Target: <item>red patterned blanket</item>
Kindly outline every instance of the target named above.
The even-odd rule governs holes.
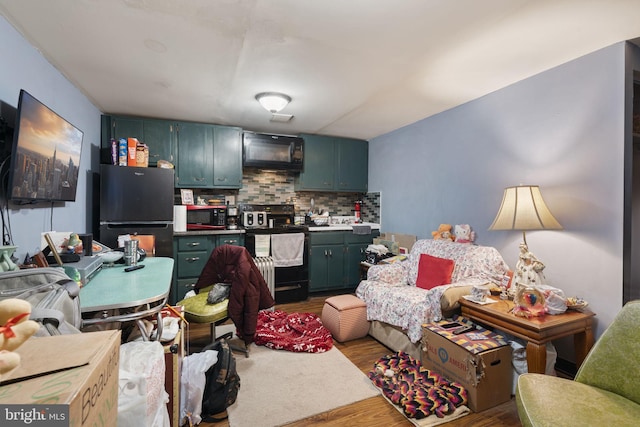
[[[324,327],[319,316],[311,313],[288,313],[278,310],[273,311],[261,311],[258,315],[257,327],[254,342],[258,345],[263,345],[269,348],[297,352],[321,353],[330,350],[333,345],[333,339],[330,331]]]

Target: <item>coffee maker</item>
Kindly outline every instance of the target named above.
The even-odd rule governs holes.
[[[226,219],[227,223],[227,229],[230,230],[236,230],[238,227],[238,220],[239,222],[238,213],[238,207],[236,206],[230,206],[227,202],[227,215]]]

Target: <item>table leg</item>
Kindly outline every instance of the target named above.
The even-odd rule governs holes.
[[[594,339],[593,332],[589,325],[583,332],[578,333],[574,335],[574,346],[576,361],[576,367],[579,368],[586,357],[588,353],[592,347],[594,343]]]
[[[146,327],[142,319],[136,319],[135,322],[139,329],[140,330],[143,341],[149,341],[149,335],[147,334]]]
[[[529,373],[539,373],[544,374],[546,370],[546,345],[544,344],[540,345],[529,341],[526,347],[528,370]]]

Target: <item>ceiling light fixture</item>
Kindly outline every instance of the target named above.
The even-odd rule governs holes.
[[[264,92],[256,95],[255,97],[258,102],[268,111],[275,114],[282,110],[287,104],[291,102],[291,98],[287,95],[281,93],[273,92]]]

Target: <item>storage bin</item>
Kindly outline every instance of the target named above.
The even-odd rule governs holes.
[[[325,300],[321,316],[323,324],[332,333],[333,337],[336,341],[343,342],[355,339],[361,338],[367,335],[369,328],[369,323],[366,312],[366,303],[355,296],[350,294],[346,295],[340,295],[331,297]]]

